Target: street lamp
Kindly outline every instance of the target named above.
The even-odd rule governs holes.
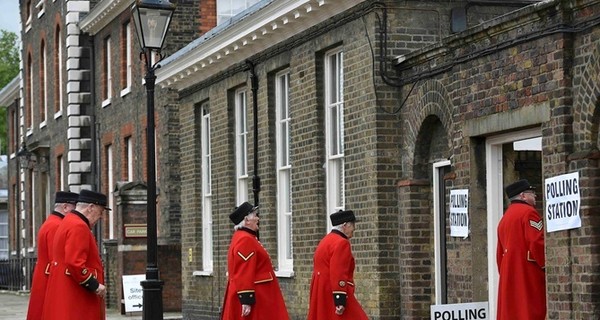
[[[154,106],[155,70],[160,67],[157,62],[153,64],[152,59],[153,52],[159,53],[159,62],[162,57],[160,53],[176,6],[167,0],[136,0],[131,10],[137,35],[142,51],[141,55],[146,65],[145,83],[147,95],[147,123],[146,138],[147,161],[146,165],[147,175],[147,256],[146,279],[140,283],[143,288],[143,320],[163,320],[162,290],[163,282],[159,278],[159,271],[157,263],[157,243],[156,198],[155,139]]]
[[[29,168],[31,157],[32,159],[33,153],[28,150],[26,145],[23,143],[21,148],[16,154],[17,157],[19,161],[20,168],[25,169]]]

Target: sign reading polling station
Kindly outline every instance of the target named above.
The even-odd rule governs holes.
[[[548,232],[572,229],[581,227],[580,206],[581,202],[579,178],[579,171],[574,173],[566,174],[546,179],[544,193],[546,201],[545,215],[546,223],[546,228]]]
[[[450,208],[449,212],[450,234],[453,237],[462,237],[467,238],[469,233],[468,198],[468,189],[459,189],[457,190],[450,190]]]

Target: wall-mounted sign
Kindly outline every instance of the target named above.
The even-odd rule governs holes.
[[[475,302],[471,303],[452,304],[438,305],[430,305],[431,313],[431,320],[478,320],[493,319],[488,316],[488,302]]]
[[[468,198],[468,189],[460,189],[456,190],[450,190],[450,205],[449,216],[450,232],[450,236],[455,237],[460,237],[467,238],[469,233]]]
[[[581,227],[580,206],[581,200],[579,184],[579,171],[574,173],[566,174],[546,179],[544,192],[546,203],[545,214],[546,226],[547,232],[552,232],[562,230],[566,230]]]
[[[145,224],[125,224],[124,227],[124,237],[127,238],[143,238],[147,237],[147,225]]]

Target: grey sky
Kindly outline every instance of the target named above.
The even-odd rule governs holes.
[[[2,0],[2,8],[0,11],[0,29],[13,32],[20,36],[20,23],[19,4],[19,0]]]

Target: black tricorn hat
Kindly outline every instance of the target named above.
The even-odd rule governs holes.
[[[511,198],[525,191],[534,189],[526,179],[522,179],[520,180],[515,182],[507,186],[506,185],[505,191],[507,195],[508,198]]]
[[[112,209],[107,207],[107,199],[106,195],[94,191],[86,190],[85,189],[80,192],[77,202],[82,203],[86,203],[95,204],[103,206],[108,210]]]
[[[330,219],[331,221],[333,226],[340,225],[346,222],[355,222],[356,218],[353,211],[349,210],[338,210],[340,211],[334,213],[330,215]]]
[[[254,211],[259,207],[251,205],[249,202],[244,202],[234,209],[234,210],[229,216],[230,220],[236,225],[240,223],[247,215]]]
[[[55,204],[61,203],[65,203],[76,204],[78,200],[79,195],[77,193],[61,191],[57,191],[55,195]]]

